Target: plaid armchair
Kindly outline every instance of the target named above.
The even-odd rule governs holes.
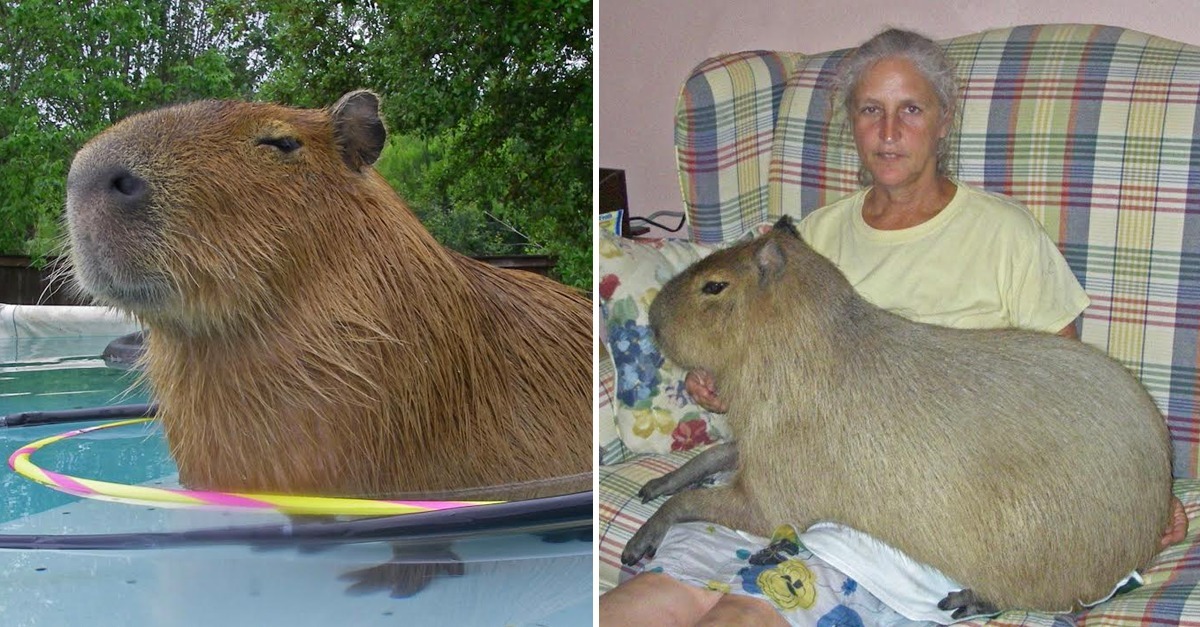
[[[1200,48],[1125,29],[1095,25],[1032,25],[980,32],[941,42],[957,64],[963,86],[960,127],[952,138],[952,171],[963,182],[1011,196],[1026,204],[1058,245],[1093,302],[1083,315],[1080,339],[1107,351],[1141,379],[1166,416],[1174,448],[1175,490],[1193,521],[1187,540],[1162,552],[1144,572],[1146,585],[1072,618],[1086,624],[1176,624],[1200,621],[1200,522],[1194,519],[1200,509],[1200,412],[1197,408],[1200,300]],[[828,89],[837,65],[848,49],[811,55],[768,51],[743,52],[707,59],[686,79],[676,112],[676,146],[682,193],[690,224],[690,241],[665,244],[691,247],[689,259],[768,223],[783,213],[805,214],[857,189],[858,160],[844,115],[832,109]],[[629,390],[628,337],[612,334],[625,305],[614,301],[611,286],[619,285],[638,244],[605,240],[610,253],[601,256],[601,302],[615,365],[602,359],[600,555],[602,591],[633,574],[618,561],[623,545],[663,499],[642,505],[635,494],[645,481],[675,468],[702,447],[675,446],[666,451],[635,451],[621,416],[636,412],[648,382],[676,381],[667,364],[638,358],[661,369]],[[1051,625],[1065,617],[1008,612],[991,623]],[[719,439],[720,431],[712,428],[702,445]]]

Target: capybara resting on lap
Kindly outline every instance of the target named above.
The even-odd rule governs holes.
[[[390,495],[536,481],[590,472],[592,465],[591,386],[591,306],[578,292],[535,274],[497,269],[442,248],[371,166],[386,141],[375,95],[359,90],[324,111],[230,101],[203,101],[132,115],[90,141],[75,157],[67,182],[67,214],[74,275],[97,302],[130,312],[150,328],[145,365],[167,439],[185,485],[208,489],[332,495]],[[566,492],[591,486],[586,473],[572,485],[555,484],[549,491]],[[532,489],[496,494],[496,499],[535,495]]]
[[[1060,611],[1106,596],[1120,579],[1151,561],[1166,526],[1171,495],[1170,450],[1165,422],[1149,394],[1120,364],[1082,342],[1050,334],[1015,330],[960,330],[915,323],[875,307],[860,297],[834,265],[807,246],[785,217],[767,236],[710,255],[667,283],[650,308],[651,326],[664,353],[679,366],[711,370],[729,405],[729,422],[737,437],[737,451],[722,457],[736,460],[738,472],[731,486],[685,491],[670,498],[630,541],[622,558],[629,564],[654,551],[671,523],[704,519],[767,536],[776,524],[833,521],[861,530],[942,571],[969,589],[948,601],[982,607]]]

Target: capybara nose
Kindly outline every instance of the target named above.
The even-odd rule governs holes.
[[[138,199],[144,195],[146,189],[146,185],[144,181],[130,172],[125,171],[115,173],[110,184],[112,189],[119,194],[132,200]]]
[[[84,202],[99,201],[123,212],[135,213],[144,210],[149,200],[150,188],[146,180],[136,174],[126,166],[118,164],[108,164],[97,167],[91,164],[86,164],[81,167],[73,167],[68,177],[68,197],[77,194],[82,198],[93,199]]]
[[[101,183],[112,201],[120,208],[132,211],[141,210],[145,205],[149,190],[146,181],[122,166],[117,166],[101,174],[102,178]]]

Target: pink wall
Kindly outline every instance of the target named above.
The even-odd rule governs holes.
[[[856,45],[887,25],[913,29],[939,40],[990,28],[1037,23],[1092,23],[1125,27],[1200,46],[1200,2],[1184,0],[960,0],[599,0],[598,43],[599,113],[597,128],[599,143],[598,167],[625,169],[632,215],[646,215],[661,210],[683,210],[673,156],[673,119],[675,100],[684,78],[697,63],[714,54],[751,49],[770,49],[814,53]]]

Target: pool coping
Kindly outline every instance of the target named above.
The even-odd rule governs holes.
[[[28,305],[16,305],[0,303],[0,340],[14,340],[74,337],[118,336],[140,330],[142,326],[130,316],[108,307],[96,306]]]

